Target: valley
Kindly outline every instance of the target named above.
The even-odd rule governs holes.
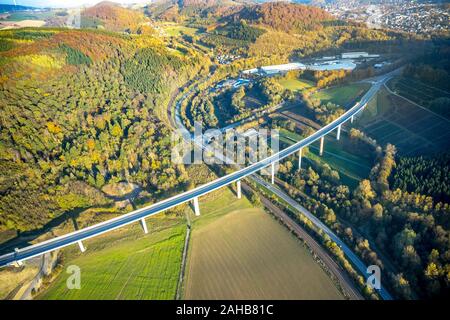
[[[429,35],[370,27],[351,19],[337,18],[321,8],[293,3],[171,0],[132,6],[103,2],[77,9],[61,8],[7,12],[0,20],[0,62],[0,253],[16,257],[13,263],[0,270],[2,297],[12,297],[23,291],[31,291],[30,297],[43,300],[302,299],[310,300],[349,299],[342,289],[350,287],[365,299],[434,299],[448,295],[450,274],[448,234],[450,209],[448,186],[449,108],[448,33]],[[300,167],[298,151],[277,162],[277,172],[266,177],[255,172],[212,190],[206,190],[239,169],[235,165],[174,162],[174,133],[185,129],[192,135],[195,122],[205,129],[233,129],[249,139],[261,129],[279,130],[280,150],[293,146],[361,106],[360,110],[323,137],[322,153],[319,139],[302,148]],[[338,276],[329,272],[329,263],[323,263],[302,237],[293,235],[275,212],[287,214],[297,225],[336,266]],[[31,244],[39,247],[45,240],[56,258],[55,270],[41,278],[41,259],[25,257]],[[366,266],[378,266],[383,274],[383,292],[370,287],[357,261]],[[67,289],[67,266],[76,265],[82,269],[82,290]],[[210,137],[192,142],[205,150],[224,145]],[[332,238],[320,228],[323,223],[340,241]],[[291,204],[274,192],[273,187],[285,193]],[[291,203],[295,202],[309,214],[300,214]],[[243,166],[250,167],[250,154],[246,152]],[[241,198],[240,181],[247,186]],[[52,247],[59,238],[63,245]]]

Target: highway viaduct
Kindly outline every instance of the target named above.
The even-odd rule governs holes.
[[[208,183],[170,198],[112,219],[42,242],[23,248],[14,250],[13,252],[0,256],[0,267],[10,265],[21,265],[23,261],[77,243],[82,253],[86,250],[83,241],[136,222],[139,222],[142,226],[144,233],[148,233],[148,231],[145,219],[151,216],[162,212],[187,202],[193,202],[195,215],[200,215],[199,197],[234,183],[237,183],[237,196],[241,198],[241,180],[253,174],[271,166],[271,181],[274,185],[275,169],[275,164],[280,161],[292,155],[298,154],[299,168],[301,168],[302,154],[302,149],[319,140],[320,140],[320,154],[323,154],[325,136],[336,130],[337,132],[336,136],[339,141],[340,138],[342,125],[349,121],[353,123],[355,116],[365,108],[370,100],[378,91],[383,83],[387,80],[388,76],[374,83],[367,93],[350,109],[337,119],[320,129],[310,136],[256,163]],[[387,294],[384,298],[391,298]]]

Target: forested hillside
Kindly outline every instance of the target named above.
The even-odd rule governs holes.
[[[158,1],[148,5],[146,11],[149,16],[155,19],[160,20],[176,22],[182,22],[188,20],[195,21],[195,23],[214,23],[217,19],[228,15],[232,12],[241,8],[243,4],[239,2],[230,0],[171,0],[167,1]]]
[[[320,8],[291,3],[279,2],[272,2],[259,5],[230,5],[224,4],[212,7],[201,8],[202,12],[194,11],[189,13],[172,7],[166,8],[166,13],[170,12],[170,21],[183,21],[189,25],[201,28],[207,32],[203,32],[197,37],[199,42],[220,52],[229,52],[247,57],[253,57],[259,59],[265,59],[265,64],[284,62],[309,56],[318,52],[328,52],[333,55],[333,50],[340,52],[344,48],[348,50],[366,50],[379,53],[393,50],[419,53],[423,48],[423,44],[417,42],[416,37],[408,34],[384,30],[369,29],[364,25],[352,22],[338,20]]]
[[[440,88],[446,91],[450,91],[450,62],[449,58],[450,54],[450,43],[449,39],[443,39],[439,41],[436,41],[438,45],[436,47],[433,51],[416,59],[413,63],[407,66],[404,71],[405,76],[415,78],[435,87]]]
[[[332,16],[323,10],[315,7],[296,4],[291,4],[282,2],[276,3],[270,2],[259,5],[246,7],[230,17],[234,20],[237,21],[244,19],[251,23],[267,25],[277,30],[286,32],[293,31],[297,32],[319,28],[326,21],[330,21],[335,20]]]
[[[418,193],[432,196],[434,200],[450,203],[450,154],[439,155],[435,157],[417,157],[407,158],[403,157],[398,160],[391,180],[394,188],[399,188],[405,191]]]
[[[141,23],[142,23],[146,20],[145,16],[141,13],[121,7],[117,4],[112,2],[105,1],[86,9],[82,13],[82,23],[83,27],[96,27],[101,26],[108,30],[115,31],[128,31],[135,32]]]
[[[172,90],[181,85],[201,66],[200,59],[194,54],[186,57],[176,52],[170,53],[158,39],[142,36],[133,38],[100,32],[56,30],[30,30],[24,31],[10,31],[0,32],[0,42],[12,43],[11,48],[0,53],[1,68],[0,73],[0,125],[0,230],[15,228],[25,230],[37,228],[67,210],[105,203],[106,199],[99,190],[104,184],[124,180],[136,183],[157,194],[178,186],[187,179],[183,166],[173,166],[170,160],[170,130],[158,115],[166,113],[165,104]]]

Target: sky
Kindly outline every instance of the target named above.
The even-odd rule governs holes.
[[[44,7],[76,7],[82,5],[93,5],[103,0],[0,0],[0,4],[14,4],[15,1],[17,5]],[[151,2],[151,0],[112,0],[113,2],[122,3],[144,3]]]

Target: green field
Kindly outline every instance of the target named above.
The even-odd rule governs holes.
[[[109,233],[103,236],[85,242],[87,250],[84,254],[77,253],[77,246],[72,246],[65,252],[66,256],[63,270],[47,290],[36,298],[53,300],[68,299],[80,300],[103,299],[137,299],[142,300],[153,299],[174,299],[176,291],[182,256],[186,227],[179,219],[167,219],[162,217],[148,219],[149,234],[145,235],[138,224]],[[81,290],[67,290],[66,281],[70,275],[65,272],[68,265],[80,266],[81,272]],[[156,224],[153,220],[157,220]]]
[[[308,147],[308,153],[304,154],[305,158],[327,163],[333,169],[338,171],[342,182],[353,188],[357,186],[360,180],[365,179],[368,177],[374,161],[368,153],[364,152],[359,152],[350,144],[348,135],[344,132],[342,132],[340,141],[336,140],[335,135],[330,135],[326,136],[324,144],[324,152],[323,156],[319,157],[319,142],[314,143]],[[281,128],[280,133],[280,141],[281,141],[290,145],[297,141],[301,140],[301,136]]]
[[[353,84],[335,87],[320,90],[316,92],[312,95],[313,98],[321,100],[322,103],[326,103],[331,102],[338,105],[345,107],[350,107],[352,103],[360,97],[370,88],[370,84],[364,83],[357,83]]]
[[[226,191],[222,197],[209,202],[201,202],[202,217],[194,222],[189,252],[184,294],[184,299],[344,299],[328,276],[314,260],[307,249],[281,225],[261,209],[253,208],[247,200],[237,200],[232,192]]]
[[[310,88],[314,86],[314,84],[310,81],[302,79],[282,79],[278,81],[285,89],[287,89],[296,92],[300,91],[306,88]]]
[[[164,31],[170,36],[173,37],[178,37],[184,34],[192,36],[196,34],[198,30],[199,29],[173,24],[167,24],[163,26]]]
[[[355,125],[366,132],[369,136],[377,140],[380,145],[384,145],[388,143],[394,144],[397,148],[400,154],[405,156],[431,154],[442,151],[447,151],[450,146],[450,121],[438,116],[424,108],[419,107],[400,97],[390,94],[385,90],[381,90],[377,95],[369,104],[362,114],[357,119]]]

